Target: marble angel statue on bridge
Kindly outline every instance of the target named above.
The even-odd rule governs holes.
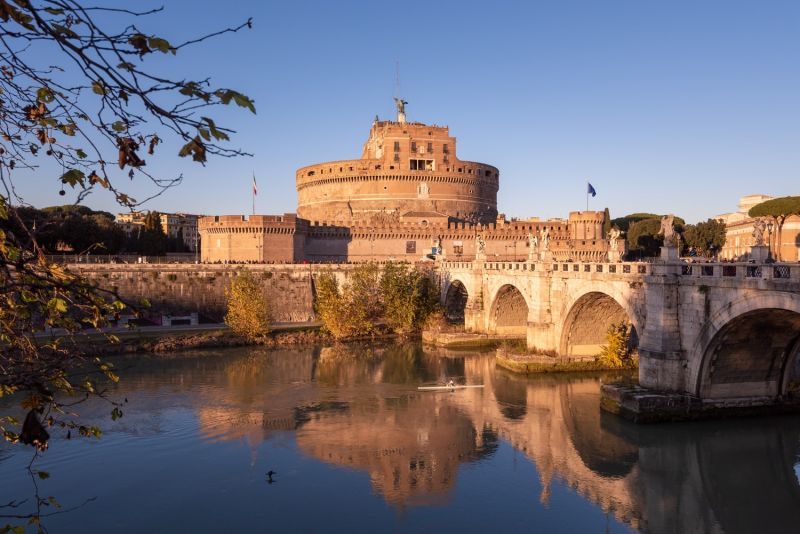
[[[674,216],[671,214],[662,216],[661,221],[661,227],[658,235],[663,235],[663,245],[666,247],[676,247],[678,244],[677,236],[674,225]]]
[[[478,234],[476,236],[476,254],[479,255],[484,255],[485,253],[486,244],[484,240],[482,235]]]

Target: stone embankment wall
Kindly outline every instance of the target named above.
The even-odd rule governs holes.
[[[274,322],[304,322],[314,320],[313,303],[313,276],[332,268],[308,265],[276,265],[152,264],[148,265],[116,264],[101,264],[96,265],[69,265],[70,270],[81,273],[98,284],[102,288],[118,290],[121,296],[134,302],[146,297],[152,306],[145,313],[153,318],[163,315],[182,315],[198,311],[206,320],[221,321],[226,311],[226,291],[230,286],[231,280],[244,268],[263,281],[265,297],[270,304]],[[336,274],[343,274],[349,266],[334,268]]]

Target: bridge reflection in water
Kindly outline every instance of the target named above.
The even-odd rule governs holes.
[[[800,446],[800,418],[790,417],[648,426],[633,425],[599,411],[599,379],[545,376],[526,379],[495,369],[492,357],[477,355],[459,358],[428,354],[415,345],[384,349],[317,349],[313,351],[261,352],[222,360],[224,389],[210,388],[198,413],[203,434],[211,440],[246,440],[253,446],[281,432],[291,431],[301,452],[329,464],[368,472],[374,490],[390,503],[400,506],[446,503],[452,497],[461,466],[490,457],[505,440],[535,464],[540,484],[530,484],[539,501],[547,506],[554,483],[562,483],[623,522],[646,532],[782,532],[800,524],[800,487],[794,471]],[[418,392],[415,388],[420,382],[441,380],[447,377],[464,377],[467,383],[483,383],[486,388],[440,393]]]

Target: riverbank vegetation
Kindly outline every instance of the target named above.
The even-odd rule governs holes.
[[[262,282],[247,270],[239,270],[226,291],[227,303],[227,312],[224,319],[226,324],[237,334],[249,340],[255,340],[268,334],[270,330],[270,310]]]
[[[639,363],[630,347],[631,333],[631,328],[629,324],[623,322],[616,324],[611,324],[608,328],[606,334],[606,343],[601,348],[601,352],[597,359],[598,362],[611,369],[628,368],[636,367]]]
[[[430,274],[407,264],[389,262],[382,267],[372,262],[357,266],[341,285],[333,273],[322,273],[316,280],[316,296],[315,311],[325,330],[338,340],[342,340],[375,335],[389,332],[402,335],[418,332],[431,314],[438,309],[438,289]]]

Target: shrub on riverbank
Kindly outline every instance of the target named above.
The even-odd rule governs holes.
[[[422,327],[429,315],[437,309],[439,305],[438,289],[428,274],[404,264],[389,263],[385,266],[380,282],[380,294],[383,301],[385,323],[397,333],[405,334],[417,331]]]
[[[630,340],[631,334],[629,324],[623,323],[609,325],[606,335],[606,344],[601,347],[601,352],[598,357],[598,361],[609,368],[617,368],[630,367],[632,364],[632,354],[630,348]]]
[[[432,312],[438,308],[438,291],[432,279],[425,273],[407,265],[389,262],[382,270],[377,264],[371,263],[360,265],[351,272],[347,281],[340,286],[334,275],[330,273],[323,273],[316,279],[316,313],[325,330],[338,339],[368,336],[380,331],[381,325],[398,334],[407,334],[418,331]]]
[[[237,334],[249,340],[254,340],[268,334],[270,330],[270,311],[261,282],[248,271],[243,270],[238,272],[227,292],[227,312],[225,316],[225,322]]]

